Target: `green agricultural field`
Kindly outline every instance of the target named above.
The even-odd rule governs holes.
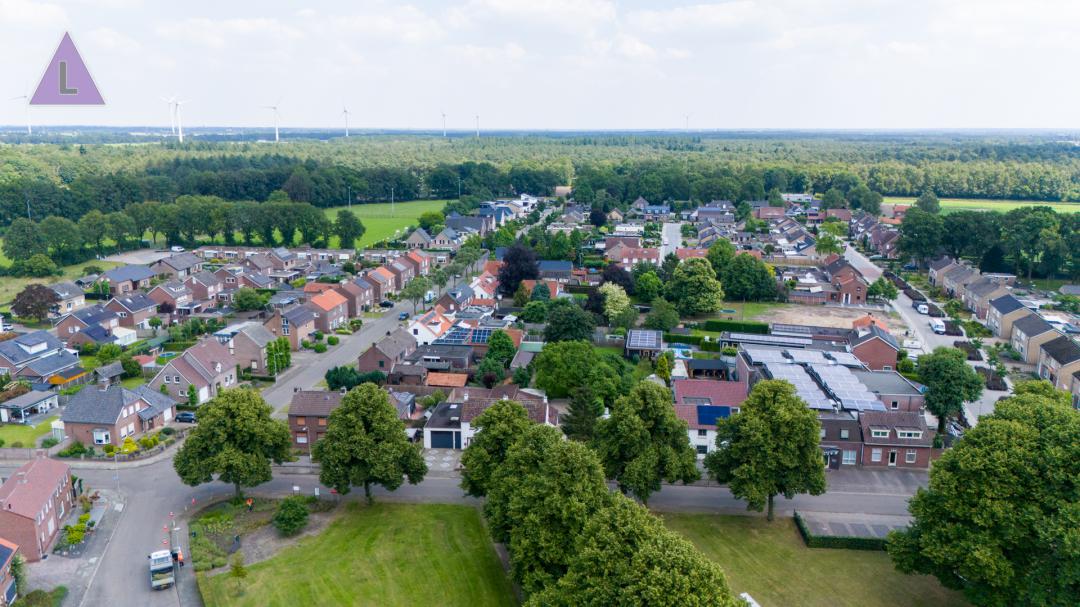
[[[517,602],[477,509],[465,506],[432,504],[414,505],[381,503],[368,507],[352,503],[345,514],[317,536],[305,537],[268,560],[251,565],[240,596],[235,593],[235,583],[226,572],[210,577],[200,574],[199,585],[207,607],[299,605],[341,606],[363,605],[396,606],[429,605],[481,607],[513,605]]]
[[[397,203],[378,203],[353,205],[351,209],[366,227],[365,235],[357,242],[357,247],[366,247],[394,235],[395,230],[400,230],[415,225],[420,215],[430,211],[442,211],[447,200],[425,200]],[[333,207],[325,209],[326,216],[332,221],[336,218],[338,211],[349,207]],[[331,241],[331,248],[339,245],[335,236]]]
[[[1013,209],[1028,206],[1049,206],[1059,213],[1069,213],[1080,212],[1080,203],[1051,202],[1032,200],[1007,200],[985,199],[962,199],[940,198],[943,214],[963,210],[992,210],[1004,213]],[[888,204],[914,204],[916,198],[906,197],[885,197],[884,202]]]
[[[118,265],[117,263],[98,260],[91,260],[83,263],[61,268],[61,276],[41,278],[22,278],[6,277],[0,278],[0,303],[6,311],[9,304],[19,292],[29,284],[34,283],[50,284],[63,280],[68,280],[80,277],[86,274],[84,268],[89,265],[95,265],[103,269],[110,269]],[[11,263],[0,252],[0,265],[7,265]]]
[[[771,524],[763,517],[749,516],[681,515],[667,514],[662,517],[669,528],[683,535],[723,568],[731,588],[736,593],[747,592],[762,605],[782,605],[794,607],[960,607],[968,604],[960,594],[946,589],[930,576],[908,576],[896,571],[885,552],[806,548],[791,518],[778,518]]]

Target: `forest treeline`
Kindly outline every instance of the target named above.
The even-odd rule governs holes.
[[[513,137],[473,140],[404,136],[356,137],[346,141],[291,141],[285,145],[222,143],[115,145],[41,145],[0,147],[0,228],[27,214],[36,221],[51,215],[77,219],[93,209],[108,214],[145,201],[172,202],[182,196],[214,196],[233,201],[266,201],[274,190],[285,190],[292,200],[323,207],[375,201],[509,196],[522,193],[550,195],[555,186],[572,183],[584,199],[609,197],[618,206],[642,196],[656,202],[667,200],[762,199],[772,190],[823,193],[834,187],[846,193],[862,185],[882,195],[916,196],[929,190],[942,197],[1015,199],[1057,201],[1080,200],[1080,150],[1070,143],[1030,138],[999,139],[898,136],[832,138],[818,137],[728,139],[696,136],[643,136]]]

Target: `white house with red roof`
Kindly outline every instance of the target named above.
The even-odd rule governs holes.
[[[738,412],[747,395],[746,385],[740,382],[693,379],[682,379],[673,381],[674,405],[678,417],[688,423],[688,436],[700,459],[715,449],[717,420],[725,419]]]

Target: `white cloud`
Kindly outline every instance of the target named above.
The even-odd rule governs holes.
[[[99,47],[107,50],[125,53],[136,53],[140,51],[142,47],[140,43],[132,38],[108,27],[100,27],[86,33],[86,37],[89,42]]]
[[[68,19],[66,11],[61,7],[54,4],[27,0],[0,0],[0,22],[6,26],[16,25],[27,26],[48,26],[59,27],[64,25]]]
[[[232,43],[246,44],[248,38],[259,37],[281,41],[293,41],[305,37],[302,31],[290,25],[286,25],[274,18],[239,18],[219,20],[204,18],[189,18],[179,22],[162,25],[157,28],[157,33],[164,38],[184,42],[192,42],[216,49],[221,49]]]
[[[443,38],[443,29],[436,20],[423,11],[413,5],[389,6],[380,5],[376,10],[369,9],[362,12],[333,17],[329,19],[335,30],[351,37],[361,44],[366,39],[376,38],[382,41],[398,41],[414,44],[429,43]]]

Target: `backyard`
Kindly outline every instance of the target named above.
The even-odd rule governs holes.
[[[5,447],[16,447],[20,445],[29,448],[36,446],[37,440],[50,432],[52,422],[57,420],[59,416],[53,416],[46,419],[37,425],[7,424],[0,426],[0,440]]]
[[[764,517],[666,514],[662,517],[669,528],[685,536],[707,555],[721,565],[734,593],[747,592],[762,605],[779,605],[809,607],[958,607],[968,604],[960,594],[946,589],[933,578],[926,576],[907,576],[895,570],[887,554],[883,552],[830,549],[810,549],[805,546],[791,518],[779,518],[771,524]]]
[[[322,605],[466,605],[470,607],[513,605],[517,602],[477,509],[458,505],[414,505],[381,503],[369,507],[350,503],[344,513],[320,534],[303,538],[269,559],[249,566],[241,595],[236,593],[234,580],[226,573],[200,577],[200,591],[207,606]]]
[[[29,284],[34,283],[50,284],[64,280],[69,280],[80,277],[86,274],[84,268],[89,265],[94,265],[107,270],[120,264],[98,260],[91,260],[83,263],[61,268],[61,275],[43,278],[26,278],[4,277],[0,282],[0,305],[6,311],[10,303],[19,292]],[[10,264],[9,260],[0,253],[0,266],[6,266]]]

